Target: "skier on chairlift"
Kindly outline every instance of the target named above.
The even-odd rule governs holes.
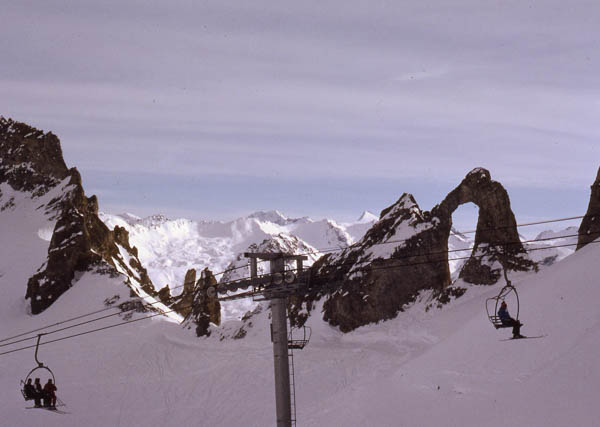
[[[507,303],[503,300],[497,314],[501,321],[503,325],[508,326],[513,326],[513,339],[522,338],[526,338],[520,334],[520,329],[522,325],[519,321],[512,318],[509,313],[507,307]]]
[[[27,399],[35,399],[37,395],[37,393],[32,383],[32,379],[30,378],[29,378],[23,389]]]
[[[57,398],[56,395],[57,387],[53,384],[52,379],[48,379],[48,381],[44,387],[43,392],[44,390],[44,406],[52,409],[56,409],[56,402]]]
[[[41,407],[41,400],[43,396],[44,395],[42,386],[40,380],[40,378],[35,378],[34,387],[35,392],[34,399],[35,403],[35,407]]]

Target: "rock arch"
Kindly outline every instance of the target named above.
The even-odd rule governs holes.
[[[460,271],[459,277],[469,283],[486,284],[495,284],[501,276],[501,270],[503,266],[508,270],[527,270],[535,267],[534,263],[528,259],[527,254],[519,238],[516,220],[511,208],[508,193],[500,183],[492,180],[488,170],[481,168],[476,168],[470,172],[456,188],[450,192],[442,202],[431,210],[431,215],[440,219],[439,228],[444,237],[443,245],[447,250],[452,224],[452,213],[462,204],[471,202],[479,206],[479,212],[475,237],[474,248],[471,256]]]

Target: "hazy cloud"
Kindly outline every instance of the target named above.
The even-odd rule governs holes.
[[[600,59],[600,5],[594,1],[405,1],[233,2],[209,1],[46,1],[3,2],[0,18],[0,113],[56,133],[61,137],[66,160],[99,185],[99,176],[119,176],[124,194],[132,194],[145,184],[128,185],[128,173],[199,180],[206,176],[242,177],[245,183],[261,185],[265,193],[280,190],[273,180],[300,183],[306,176],[313,180],[358,179],[372,186],[371,192],[385,191],[380,180],[407,183],[426,182],[421,191],[431,191],[434,184],[452,188],[474,166],[488,167],[495,178],[510,186],[536,190],[559,188],[581,191],[576,214],[586,207],[587,189],[599,167]],[[148,193],[149,203],[167,207],[173,202],[161,192]],[[410,189],[399,188],[396,194],[382,194],[380,200],[389,200]],[[223,197],[214,204],[241,203]],[[357,211],[362,200],[354,200]]]

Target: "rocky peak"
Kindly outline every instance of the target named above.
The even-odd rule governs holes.
[[[211,295],[206,291],[210,287],[215,287],[217,284],[217,280],[211,271],[207,268],[200,272],[200,277],[196,283],[192,292],[185,292],[181,295],[191,295],[192,303],[184,307],[189,311],[184,321],[184,326],[195,325],[196,336],[210,336],[210,324],[220,325],[221,319],[221,313],[220,315],[221,306],[216,294]],[[194,278],[196,274],[196,270],[190,270],[186,276],[186,282],[192,278],[191,271],[193,271]]]
[[[68,169],[63,159],[59,139],[50,132],[45,133],[28,125],[0,117],[0,184],[5,183],[15,190],[31,194],[32,200],[40,200],[40,207],[55,223],[49,246],[47,259],[33,276],[28,280],[25,298],[30,299],[32,313],[36,314],[46,309],[74,284],[76,273],[90,270],[103,271],[112,274],[124,273],[132,289],[154,294],[154,288],[144,268],[137,257],[137,250],[129,245],[127,230],[119,228],[110,231],[98,217],[98,202],[96,196],[86,197],[82,185],[81,176],[75,168]],[[48,202],[41,202],[43,196],[52,190],[58,195]]]
[[[398,239],[404,236],[405,233],[398,232],[403,228],[413,229],[426,221],[423,214],[414,198],[412,194],[404,193],[396,203],[385,209],[381,212],[379,221],[367,232],[362,240],[361,247],[383,243],[393,238]]]
[[[50,132],[46,133],[19,122],[0,117],[0,163],[0,182],[7,182],[14,190],[32,192],[38,196],[45,194],[50,189],[73,173],[66,166],[62,156],[62,152],[58,138]]]
[[[588,208],[585,217],[583,218],[578,231],[578,241],[576,250],[580,249],[589,243],[600,237],[600,167],[595,180],[591,187],[591,193]]]
[[[477,168],[467,174],[465,178],[443,201],[429,212],[421,210],[412,195],[404,193],[396,203],[382,211],[380,218],[360,241],[338,254],[327,255],[314,264],[311,273],[312,292],[303,299],[297,299],[291,308],[293,314],[301,304],[310,312],[312,301],[325,297],[323,308],[325,320],[346,332],[363,325],[395,317],[405,304],[411,302],[420,290],[429,289],[444,292],[451,282],[448,260],[448,241],[452,227],[452,213],[462,203],[473,202],[479,206],[479,216],[473,253],[461,271],[461,278],[468,282],[480,284],[492,284],[499,280],[502,266],[508,270],[526,270],[535,268],[535,264],[530,260],[520,242],[508,195],[500,184],[492,180],[488,170]]]

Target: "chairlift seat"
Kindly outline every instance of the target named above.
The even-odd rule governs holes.
[[[512,326],[512,325],[504,323],[503,323],[499,317],[500,316],[490,316],[490,320],[496,329],[513,327]]]
[[[303,349],[308,343],[312,334],[311,328],[303,325],[302,329],[303,333],[302,335],[302,339],[295,339],[293,336],[293,328],[291,328],[289,333],[288,340],[288,349]]]
[[[497,313],[498,313],[501,303],[510,297],[514,299],[516,313],[515,320],[519,322],[519,313],[520,309],[519,296],[514,286],[507,279],[507,285],[503,287],[497,296],[486,299],[486,309],[489,319],[493,326],[497,329],[513,327],[512,324],[503,323]]]
[[[288,348],[293,349],[302,349],[308,344],[308,340],[288,340]]]

